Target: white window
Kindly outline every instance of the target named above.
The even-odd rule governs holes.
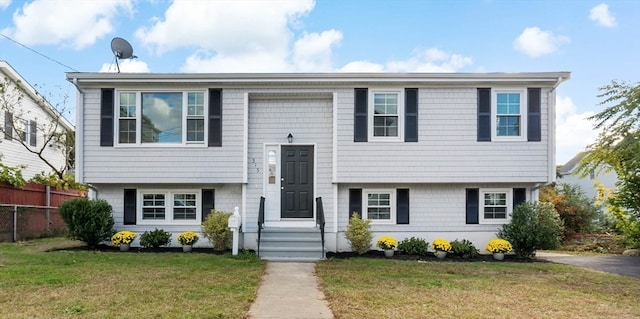
[[[369,98],[369,121],[372,125],[369,125],[369,136],[371,141],[398,140],[402,140],[402,133],[404,132],[403,123],[403,113],[404,107],[402,91],[396,90],[371,90]]]
[[[138,216],[139,224],[164,224],[187,225],[199,225],[201,219],[200,194],[200,190],[182,190],[178,191],[166,190],[140,190],[138,194],[139,202],[139,207]]]
[[[526,138],[526,90],[494,90],[492,100],[492,114],[495,114],[492,130],[493,140],[515,140],[520,141]]]
[[[510,214],[512,210],[512,190],[508,189],[480,189],[480,218],[479,220],[480,224],[503,224],[508,222]]]
[[[206,133],[206,95],[204,91],[192,92],[130,92],[122,91],[117,95],[119,108],[117,124],[118,144],[123,145],[131,144],[142,145],[167,145],[186,144],[205,145]]]
[[[27,145],[33,146],[33,147],[37,146],[37,126],[36,121],[22,120],[23,124],[23,130],[20,132],[22,141]]]
[[[363,219],[369,219],[374,224],[386,224],[391,223],[395,224],[396,218],[396,199],[395,195],[396,191],[392,189],[372,189],[363,191]]]

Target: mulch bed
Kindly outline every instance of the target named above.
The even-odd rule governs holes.
[[[490,255],[479,255],[473,258],[466,258],[459,256],[449,254],[443,259],[437,258],[434,254],[430,253],[425,256],[401,254],[397,252],[390,258],[384,256],[384,252],[372,250],[360,255],[354,252],[327,252],[326,255],[327,259],[368,258],[380,259],[403,260],[428,261],[437,262],[520,262],[524,263],[541,262],[548,262],[547,260],[536,258],[531,259],[521,258],[514,255],[505,255],[504,260],[500,261],[496,260]]]

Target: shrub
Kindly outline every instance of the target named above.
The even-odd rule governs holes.
[[[441,238],[436,238],[432,243],[432,248],[437,251],[441,251],[450,252],[451,250],[451,246],[448,240]]]
[[[228,221],[232,213],[213,210],[206,218],[202,225],[202,233],[212,244],[215,251],[224,251],[230,242],[232,233],[228,226]]]
[[[391,250],[395,249],[398,245],[398,241],[393,237],[384,235],[377,242],[377,246],[382,249],[385,250]]]
[[[361,219],[359,215],[354,212],[349,220],[349,224],[345,233],[345,237],[350,243],[352,250],[361,255],[365,253],[370,249],[373,236],[370,230],[370,221]]]
[[[5,182],[11,185],[16,188],[24,188],[25,181],[22,175],[22,169],[26,168],[26,165],[21,165],[13,167],[5,165],[0,162],[0,182]]]
[[[398,245],[398,250],[404,254],[413,255],[418,255],[423,256],[427,255],[428,249],[428,242],[422,238],[410,237],[412,238],[402,240]]]
[[[451,247],[451,252],[453,255],[460,256],[464,258],[474,258],[478,256],[480,251],[476,248],[471,241],[464,239],[460,241],[456,239],[450,243]]]
[[[90,248],[95,249],[102,241],[109,240],[113,232],[114,221],[112,215],[112,207],[104,200],[90,200],[86,198],[79,198],[63,202],[59,207],[59,212],[68,229],[70,238],[77,239],[86,243]]]
[[[587,197],[579,186],[567,184],[559,184],[554,187],[549,185],[545,191],[545,196],[541,197],[540,201],[547,201],[553,204],[554,207],[563,222],[565,229],[564,238],[571,234],[578,233],[592,233],[596,231],[598,219],[602,217],[602,210],[595,204],[593,199]]]
[[[146,231],[141,235],[140,239],[140,243],[143,247],[148,248],[158,248],[161,246],[166,246],[170,244],[172,235],[162,229],[156,229],[152,231]]]
[[[502,230],[499,231],[498,237],[508,240],[513,246],[514,251],[518,257],[529,258],[534,257],[537,249],[552,249],[559,246],[564,228],[558,214],[551,203],[539,202],[534,203],[529,202],[518,205],[513,211],[511,221],[503,226]]]

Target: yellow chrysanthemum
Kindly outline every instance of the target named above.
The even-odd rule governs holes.
[[[512,250],[512,246],[509,241],[508,241],[504,239],[493,239],[486,245],[485,249],[490,252],[493,253],[507,253],[511,251]]]
[[[112,244],[115,246],[119,246],[131,244],[132,241],[137,237],[136,233],[126,230],[122,231],[120,231],[115,234],[111,237]]]
[[[397,248],[398,242],[395,238],[385,235],[380,238],[377,242],[377,246],[382,249],[386,250],[395,249],[396,246]]]
[[[449,252],[451,250],[451,246],[448,240],[441,238],[436,238],[432,243],[432,247],[434,250],[441,251]]]
[[[195,244],[198,240],[199,239],[198,235],[194,232],[190,231],[187,231],[180,234],[179,234],[178,238],[178,242],[183,245],[191,245]]]

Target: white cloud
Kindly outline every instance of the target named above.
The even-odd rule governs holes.
[[[303,72],[328,71],[332,69],[332,63],[331,59],[333,46],[339,44],[343,37],[342,32],[333,29],[319,34],[317,33],[306,34],[294,44],[293,51],[293,63],[297,71]]]
[[[594,7],[590,10],[589,19],[593,21],[598,25],[611,28],[616,26],[616,19],[609,10],[608,4],[603,3]]]
[[[444,73],[451,72],[455,72],[473,63],[473,59],[457,54],[451,54],[436,48],[431,48],[424,51],[416,51],[412,56],[405,60],[400,60],[390,61],[384,64],[378,64],[366,61],[353,61],[342,67],[340,71],[347,72],[440,72]]]
[[[131,59],[127,59],[119,61],[119,68],[121,73],[149,73],[150,71],[148,65],[144,62],[139,60]],[[99,71],[100,72],[117,72],[118,68],[115,63],[109,63],[111,64],[104,63]]]
[[[6,9],[10,5],[12,1],[10,0],[0,0],[0,10]]]
[[[595,114],[592,112],[586,112],[578,113],[577,108],[570,97],[556,96],[556,162],[560,165],[565,163],[572,158],[578,153],[585,150],[585,147],[595,141],[597,137],[597,133],[592,127],[592,122],[586,118]]]
[[[14,26],[3,30],[2,33],[8,34],[17,40],[27,45],[42,44],[63,44],[79,50],[95,43],[100,38],[113,31],[112,21],[120,12],[131,13],[133,9],[130,0],[96,1],[74,0],[58,1],[36,0],[29,3],[24,4],[22,8],[13,14],[13,20]]]
[[[555,35],[551,32],[542,30],[537,27],[528,27],[514,40],[513,45],[516,50],[524,53],[531,57],[537,57],[557,51],[560,45],[571,42],[568,37],[560,35]]]

